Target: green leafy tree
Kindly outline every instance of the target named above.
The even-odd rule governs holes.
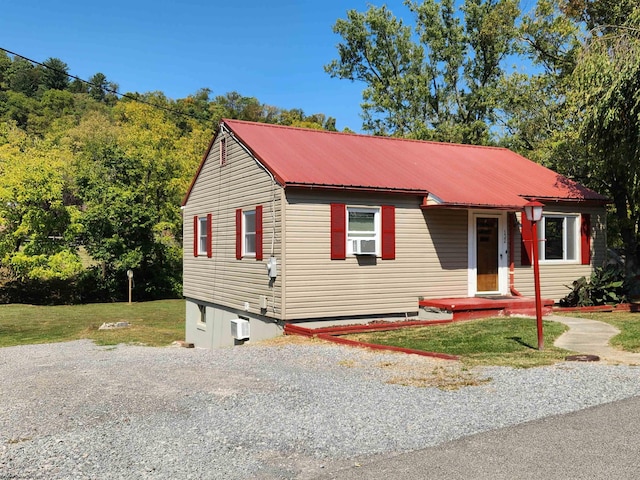
[[[72,80],[69,85],[69,90],[74,93],[88,93],[89,89],[89,85],[85,82],[81,80],[77,79]]]
[[[639,86],[637,81],[639,60],[638,49],[638,7],[632,1],[594,0],[539,0],[534,12],[524,18],[521,27],[523,41],[521,49],[541,70],[531,75],[512,76],[503,87],[505,123],[509,133],[503,142],[527,156],[587,185],[610,197],[613,201],[608,221],[608,244],[624,252],[629,275],[638,268],[639,250],[638,225],[640,221],[640,186],[637,181],[638,155],[637,147]]]
[[[186,98],[177,100],[172,108],[181,113],[172,115],[173,120],[186,135],[194,128],[194,122],[199,123],[207,123],[211,121],[212,113],[210,108],[211,102],[210,98],[211,90],[206,87],[197,91],[195,94],[187,96]]]
[[[602,191],[612,198],[615,210],[615,217],[626,255],[628,272],[632,273],[639,267],[640,254],[640,8],[635,8],[626,21],[616,28],[608,23],[604,29],[594,31],[582,52],[573,77],[575,84],[572,100],[583,120],[579,128],[580,140],[586,145],[586,155],[582,162],[583,171],[588,172],[587,182],[598,185]]]
[[[584,153],[576,140],[579,120],[567,105],[566,100],[568,93],[573,87],[571,75],[575,66],[575,58],[580,47],[582,31],[580,25],[565,14],[563,6],[558,0],[539,0],[534,10],[523,16],[519,29],[519,53],[531,66],[532,73],[516,72],[502,79],[499,88],[501,106],[498,117],[498,124],[503,132],[501,143],[540,163],[574,177],[565,167],[578,164]]]
[[[580,22],[584,22],[588,31],[596,29],[604,33],[612,33],[629,19],[638,5],[636,0],[563,0],[560,5],[567,16],[568,17]]]
[[[83,199],[84,211],[81,220],[83,226],[82,241],[90,255],[102,264],[104,276],[114,284],[129,268],[136,272],[137,283],[144,289],[147,299],[179,294],[181,252],[178,240],[181,224],[179,206],[183,183],[178,181],[180,164],[175,159],[175,146],[180,130],[170,122],[162,111],[133,101],[119,102],[114,111],[113,120],[97,115],[87,118],[76,130],[74,143],[80,146],[76,172],[77,196]]]
[[[8,89],[7,78],[7,70],[11,67],[12,61],[8,54],[4,50],[0,50],[0,90]]]
[[[68,115],[72,115],[76,113],[75,106],[75,98],[71,92],[52,89],[44,93],[40,101],[40,109],[43,115],[52,121],[57,118],[60,118]]]
[[[15,127],[6,124],[0,130],[0,174],[3,179],[0,190],[0,259],[18,278],[60,278],[77,274],[82,266],[68,233],[74,230],[79,214],[77,208],[64,203],[64,192],[68,190],[68,169],[70,162],[70,152],[65,148],[46,141],[33,140]]]
[[[325,130],[332,131],[337,131],[336,124],[336,119],[333,117],[328,117],[325,122],[323,126]]]
[[[17,126],[29,132],[29,119],[34,115],[36,115],[38,104],[37,100],[24,94],[10,90],[11,91],[4,92],[4,100],[0,106],[5,121],[11,121],[16,122]]]
[[[230,92],[215,98],[214,102],[221,110],[221,117],[258,122],[263,120],[264,114],[263,105],[254,97],[246,97],[236,92]]]
[[[37,69],[28,61],[20,57],[15,57],[10,67],[6,70],[6,75],[9,86],[9,88],[15,92],[21,93],[30,97],[35,95],[38,89],[40,82],[41,71]]]
[[[458,12],[453,0],[427,0],[421,3],[411,2],[406,3],[415,18],[415,28],[405,25],[385,7],[370,6],[364,14],[351,9],[347,13],[347,19],[339,19],[334,26],[334,32],[342,36],[344,41],[338,45],[339,57],[324,68],[332,77],[364,82],[363,101],[364,128],[372,133],[471,143],[489,143],[490,131],[498,106],[496,98],[500,81],[505,75],[503,62],[508,55],[514,52],[515,21],[519,13],[517,0],[466,0]]]

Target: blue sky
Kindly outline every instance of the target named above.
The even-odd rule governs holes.
[[[85,79],[100,71],[119,86],[119,92],[138,92],[161,91],[171,98],[183,98],[201,88],[211,88],[213,96],[235,91],[281,108],[302,108],[306,114],[321,113],[337,118],[337,127],[361,131],[360,107],[363,84],[331,78],[322,67],[338,56],[336,46],[341,39],[331,31],[337,18],[345,18],[347,9],[366,10],[368,3],[382,4],[374,1],[358,0],[339,1],[277,0],[269,2],[253,0],[236,1],[198,0],[169,1],[165,0],[114,0],[107,2],[68,0],[60,2],[18,0],[4,3],[0,17],[0,46],[38,61],[55,56],[69,64],[71,73]],[[397,15],[409,22],[411,16],[401,0],[383,2]]]

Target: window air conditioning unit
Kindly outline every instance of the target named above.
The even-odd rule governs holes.
[[[376,255],[376,243],[375,239],[354,239],[352,245],[353,253],[356,255]]]
[[[231,320],[231,333],[233,338],[237,340],[244,340],[249,339],[249,335],[250,331],[249,327],[250,325],[248,320],[237,318]]]

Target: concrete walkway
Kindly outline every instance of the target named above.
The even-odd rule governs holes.
[[[580,354],[589,354],[599,356],[601,360],[610,363],[619,364],[640,365],[640,353],[625,352],[611,347],[608,342],[614,336],[621,332],[615,327],[606,323],[588,319],[552,315],[544,317],[544,319],[559,322],[568,326],[569,330],[562,334],[553,344],[557,347],[562,348],[576,352]]]

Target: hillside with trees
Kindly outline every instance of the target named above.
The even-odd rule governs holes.
[[[172,100],[160,92],[117,94],[118,85],[100,72],[85,81],[68,76],[69,68],[60,58],[50,58],[40,65],[0,50],[0,230],[0,302],[63,303],[119,300],[126,298],[127,270],[134,270],[136,300],[181,296],[182,233],[181,200],[220,119],[229,118],[335,130],[335,120],[322,114],[306,115],[299,109],[287,110],[260,103],[257,99],[232,92],[213,97],[210,90],[203,89],[183,99]]]

